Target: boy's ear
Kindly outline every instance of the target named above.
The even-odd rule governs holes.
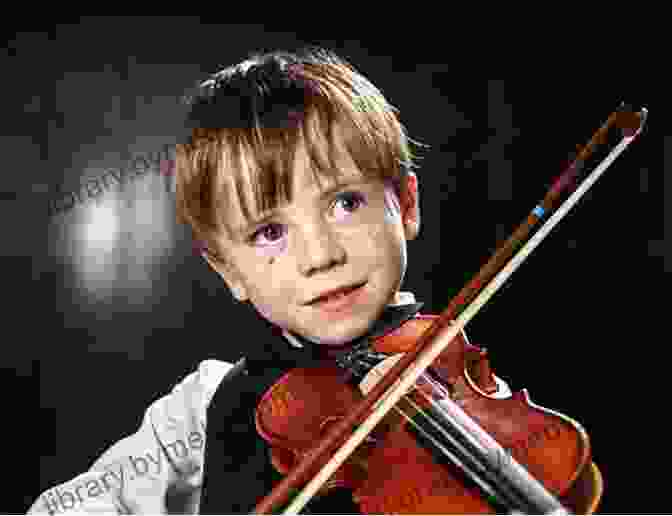
[[[420,224],[419,193],[419,189],[417,176],[411,170],[407,174],[407,185],[404,197],[400,202],[402,221],[404,228],[405,235],[407,240],[412,240],[416,238],[419,232]]]
[[[234,298],[241,302],[243,302],[249,299],[248,293],[240,274],[230,262],[227,258],[227,261],[216,259],[209,255],[207,251],[203,251],[201,254],[202,256],[214,271],[220,275],[226,284]]]

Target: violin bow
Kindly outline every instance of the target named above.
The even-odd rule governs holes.
[[[450,302],[447,308],[420,337],[414,350],[405,353],[343,420],[333,426],[321,441],[316,444],[302,460],[254,509],[254,514],[270,514],[274,508],[285,504],[291,492],[306,481],[319,463],[343,441],[343,436],[357,427],[350,437],[344,442],[311,481],[306,484],[282,514],[297,514],[346,460],[382,419],[414,385],[416,381],[504,283],[619,155],[642,133],[648,114],[646,107],[635,113],[622,103],[598,130],[565,171],[553,184],[543,199],[473,278]],[[607,142],[607,134],[614,127],[621,129],[623,137],[611,151],[555,211],[554,206],[562,193],[575,183],[576,176],[584,162],[591,156],[597,146]],[[552,213],[544,225],[523,245],[532,230],[543,217]]]

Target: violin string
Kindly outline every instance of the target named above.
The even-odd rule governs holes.
[[[426,439],[430,441],[451,463],[456,466],[481,489],[483,493],[491,503],[505,506],[510,514],[518,514],[517,510],[522,510],[524,505],[519,493],[511,490],[511,486],[502,486],[501,478],[490,470],[487,464],[478,459],[478,449],[481,444],[477,439],[468,432],[462,436],[467,440],[466,445],[457,438],[449,433],[445,428],[433,415],[417,404],[409,394],[417,392],[438,412],[445,413],[444,409],[427,393],[416,383],[399,399],[405,401],[432,426],[436,429],[453,449],[457,449],[465,459],[461,459],[448,449],[446,445],[432,435],[400,407],[396,405],[392,407]],[[418,378],[423,381],[439,394],[439,400],[451,395],[444,386],[424,373]],[[369,372],[380,379],[384,373],[375,369]],[[500,485],[499,491],[492,486]],[[470,444],[474,452],[467,449]],[[469,461],[470,465],[465,464],[465,460]],[[502,452],[495,448],[494,452]],[[484,455],[490,451],[486,449]]]
[[[435,446],[455,465],[468,475],[482,490],[490,499],[499,500],[493,488],[489,485],[478,475],[472,473],[469,467],[445,446],[430,434],[421,426],[405,413],[401,408],[394,407],[412,426]],[[432,425],[439,425],[433,420],[431,416],[422,412]],[[444,432],[442,428],[438,431]],[[449,435],[445,436],[452,439]]]
[[[422,407],[416,404],[414,400],[407,394],[401,397],[406,401],[420,414],[424,417],[440,432],[446,432],[442,425],[433,418],[433,416]],[[428,384],[433,389],[437,391],[441,397],[451,396],[446,388],[439,383],[434,381],[424,373],[420,378]],[[417,392],[437,410],[442,410],[440,406],[426,393],[416,384],[408,391],[410,393]],[[400,407],[396,406],[394,408],[411,423],[415,425],[415,423],[408,414],[406,414]],[[381,379],[384,373],[374,369],[369,373]]]
[[[520,508],[520,499],[508,490],[508,497],[500,490],[498,494],[491,484],[484,480],[483,476],[489,476],[492,483],[496,483],[496,480],[486,464],[481,461],[472,453],[455,437],[450,434],[445,428],[433,415],[417,404],[409,394],[417,391],[436,411],[445,412],[441,406],[416,383],[401,399],[405,401],[446,439],[450,445],[459,450],[470,462],[470,466],[448,449],[446,445],[433,436],[407,413],[400,407],[396,405],[392,407],[412,426],[425,438],[429,440],[435,447],[477,485],[491,502],[498,502],[511,511],[517,504]],[[423,381],[438,393],[441,398],[450,395],[447,389],[440,383],[430,378],[427,374],[422,374],[419,379]],[[472,436],[467,433],[466,437],[473,448],[477,448],[480,443]],[[383,376],[382,372],[374,369],[370,373],[379,378]],[[509,499],[504,502],[503,497]],[[478,472],[473,470],[478,468]]]

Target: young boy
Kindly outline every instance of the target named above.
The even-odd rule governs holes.
[[[268,331],[268,340],[250,344],[244,360],[235,365],[217,360],[206,360],[167,395],[148,407],[139,431],[113,445],[83,474],[40,495],[29,512],[196,513],[249,513],[281,477],[270,461],[268,447],[255,428],[254,413],[261,397],[287,370],[339,355],[364,339],[378,338],[420,317],[413,293],[400,291],[407,265],[406,242],[417,237],[420,225],[418,181],[407,136],[392,107],[369,81],[332,52],[312,47],[295,53],[279,52],[258,55],[218,73],[202,84],[191,104],[192,138],[176,152],[176,192],[178,213],[204,245],[203,256],[238,301],[248,303]],[[338,513],[359,511],[350,493],[339,491],[310,503],[306,510]],[[495,396],[510,396],[508,386],[489,372],[483,352],[470,368],[482,388]]]

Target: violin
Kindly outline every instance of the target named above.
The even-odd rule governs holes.
[[[590,439],[581,425],[570,417],[532,402],[524,389],[505,399],[493,396],[496,386],[485,351],[469,345],[460,331],[621,152],[642,132],[648,113],[644,107],[636,113],[623,104],[607,120],[517,230],[439,316],[424,316],[407,321],[396,331],[377,338],[362,347],[319,366],[291,370],[266,392],[256,411],[257,430],[270,446],[272,463],[285,477],[255,508],[256,515],[276,512],[300,486],[304,486],[284,512],[295,515],[312,499],[340,487],[349,488],[362,513],[405,514],[571,514],[593,514],[603,493],[600,471],[592,461]],[[599,145],[607,144],[614,129],[619,130],[620,142],[557,210],[558,198],[572,186],[583,164]],[[529,234],[539,220],[554,213],[530,239]],[[286,410],[274,410],[280,399]]]
[[[525,393],[518,393],[511,398],[497,399],[489,395],[496,387],[484,352],[466,344],[459,336],[432,365],[431,370],[397,407],[374,430],[370,436],[317,493],[318,497],[335,488],[352,489],[354,500],[364,514],[387,514],[484,513],[494,503],[499,510],[504,508],[493,496],[491,502],[483,498],[477,485],[456,466],[442,457],[440,445],[450,446],[426,421],[425,412],[435,416],[432,405],[450,398],[508,451],[508,455],[492,456],[500,468],[509,467],[509,453],[556,494],[564,493],[589,463],[589,443],[586,434],[574,420],[532,404]],[[268,391],[257,408],[256,422],[259,432],[270,445],[273,465],[282,473],[287,474],[332,424],[343,418],[362,397],[358,389],[344,382],[342,369],[326,361],[323,367],[295,368]],[[416,344],[418,337],[434,322],[424,317],[402,325],[401,334],[386,335],[375,340],[368,358],[375,362],[378,355],[403,353]],[[584,499],[577,499],[571,505],[579,505]],[[395,468],[391,464],[400,465],[401,472]],[[285,410],[277,409],[282,402]],[[550,451],[546,440],[552,444]]]

